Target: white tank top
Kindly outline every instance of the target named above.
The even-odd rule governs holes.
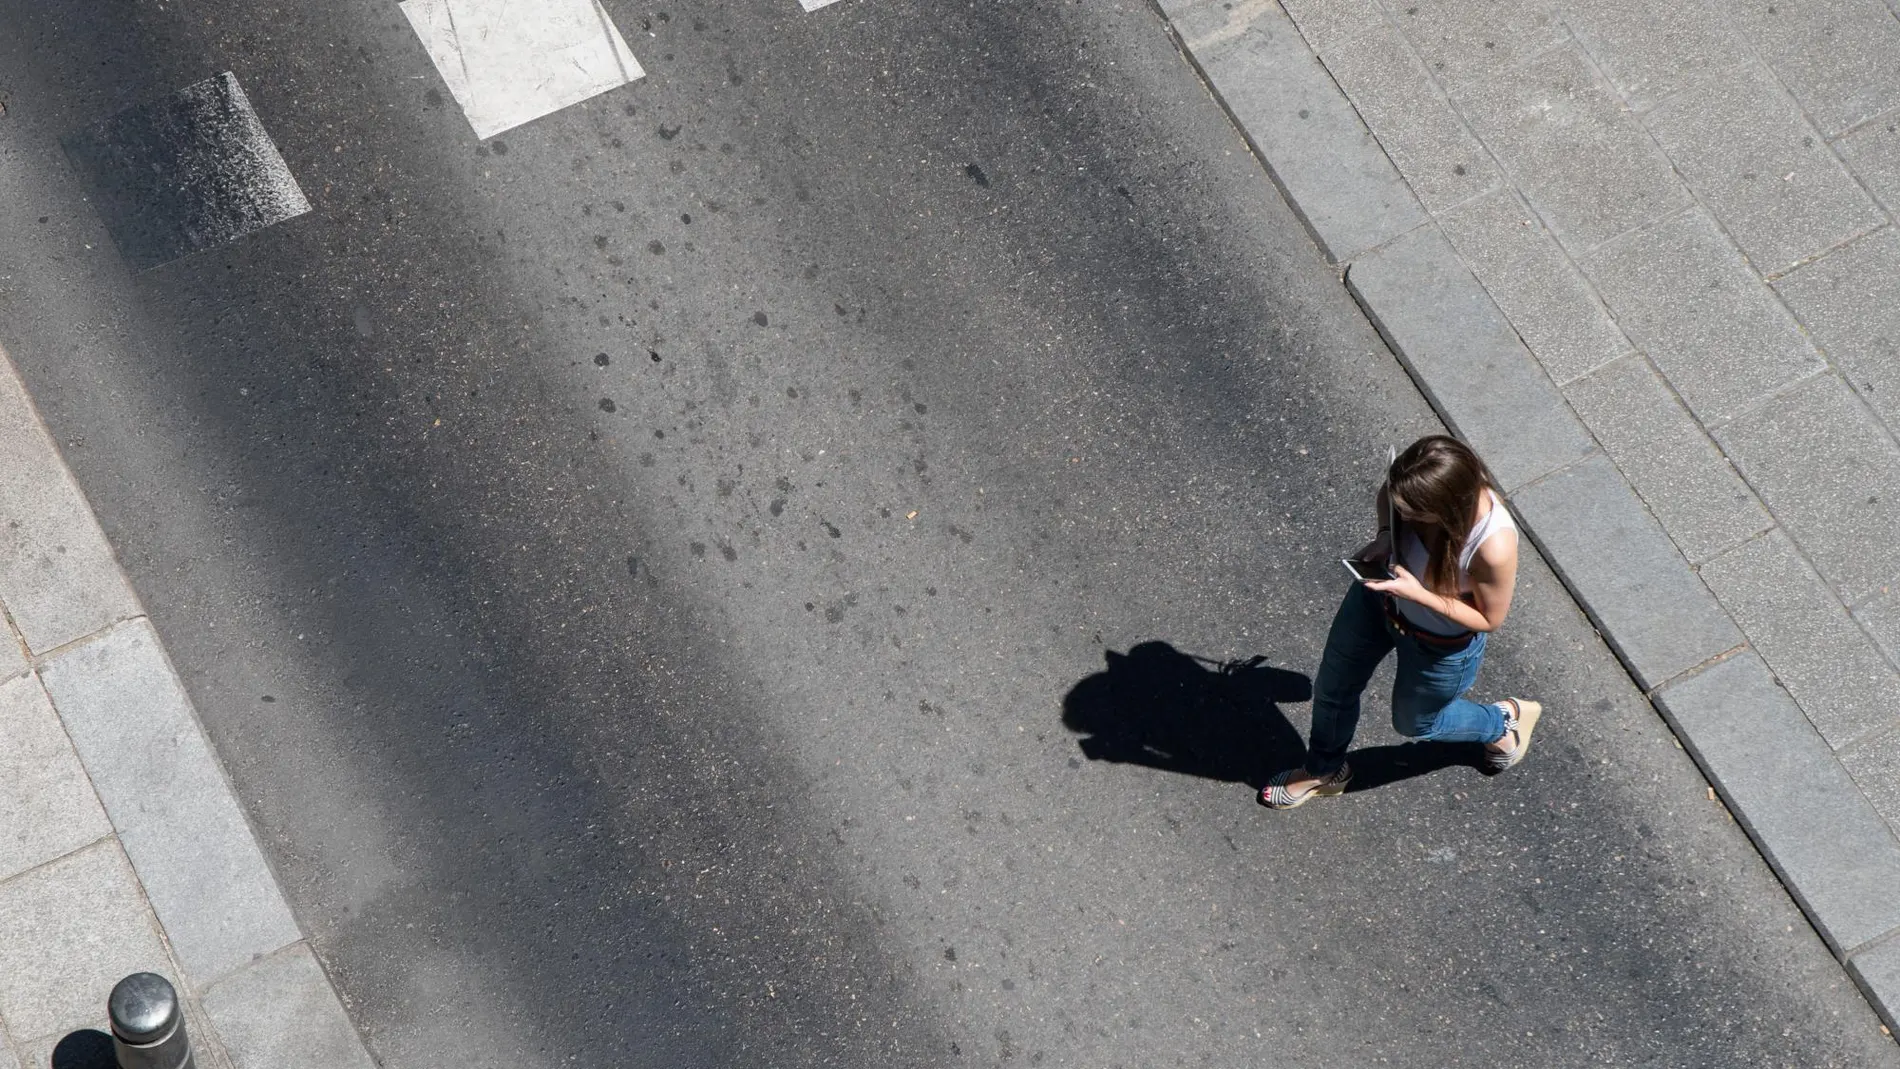
[[[1475,524],[1468,535],[1459,557],[1457,571],[1458,589],[1461,594],[1471,592],[1469,565],[1483,541],[1502,530],[1517,530],[1517,526],[1497,494],[1487,487],[1486,491],[1492,506],[1488,513]],[[1442,635],[1461,635],[1469,629],[1446,617],[1413,601],[1394,597],[1394,602],[1398,611],[1410,625],[1422,630]],[[1400,540],[1399,549],[1400,563],[1423,583],[1426,579],[1429,557],[1427,548],[1416,534],[1407,529]]]

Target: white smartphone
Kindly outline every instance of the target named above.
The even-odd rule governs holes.
[[[1383,562],[1346,558],[1342,558],[1341,562],[1356,579],[1363,582],[1379,581],[1395,578]]]

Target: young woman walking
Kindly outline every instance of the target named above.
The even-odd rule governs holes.
[[[1377,665],[1395,648],[1399,655],[1391,703],[1394,728],[1402,735],[1428,740],[1483,743],[1488,766],[1498,772],[1516,765],[1525,755],[1542,708],[1537,702],[1512,698],[1485,705],[1461,697],[1475,682],[1489,634],[1504,622],[1513,596],[1518,560],[1518,533],[1487,469],[1469,447],[1453,438],[1437,435],[1420,439],[1393,460],[1376,498],[1380,532],[1355,558],[1389,564],[1393,579],[1353,582],[1332,623],[1313,690],[1312,737],[1304,767],[1276,774],[1262,791],[1261,802],[1281,810],[1345,791],[1352,774],[1345,757],[1359,721],[1361,695]]]

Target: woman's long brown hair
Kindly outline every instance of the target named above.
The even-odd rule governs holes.
[[[1420,438],[1393,460],[1387,472],[1387,490],[1404,523],[1414,528],[1429,552],[1427,574],[1420,579],[1428,589],[1455,597],[1457,593],[1457,562],[1476,517],[1481,491],[1497,486],[1485,465],[1467,445],[1450,436],[1434,435]]]

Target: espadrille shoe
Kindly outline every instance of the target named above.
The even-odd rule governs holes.
[[[1260,802],[1272,809],[1289,809],[1298,807],[1314,797],[1335,796],[1344,792],[1352,776],[1350,765],[1342,764],[1340,768],[1330,775],[1319,779],[1317,783],[1297,792],[1290,790],[1287,785],[1293,778],[1307,774],[1303,768],[1290,769],[1274,775],[1260,793]]]
[[[1493,773],[1505,771],[1517,765],[1527,753],[1534,730],[1541,716],[1542,708],[1539,702],[1510,698],[1497,703],[1506,709],[1506,735],[1512,738],[1515,744],[1510,751],[1502,752],[1486,749],[1485,756],[1487,767]]]

